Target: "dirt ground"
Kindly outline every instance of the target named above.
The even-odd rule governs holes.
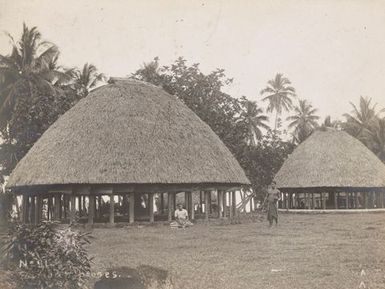
[[[186,230],[174,229],[164,226],[131,227],[103,229],[94,229],[93,233],[94,239],[89,249],[90,255],[94,257],[93,272],[102,272],[112,267],[124,266],[133,267],[141,265],[149,265],[168,270],[173,276],[176,289],[187,288],[227,288],[231,289],[242,288],[348,288],[385,288],[385,213],[369,214],[332,215],[307,215],[281,214],[279,226],[269,228],[266,222],[257,222],[233,225],[199,224]]]

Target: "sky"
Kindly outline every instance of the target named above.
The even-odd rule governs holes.
[[[261,101],[260,91],[266,86],[266,82],[278,73],[282,73],[291,80],[299,98],[308,99],[317,109],[321,118],[331,114],[332,119],[343,119],[341,115],[352,110],[349,102],[357,103],[360,96],[368,96],[381,107],[385,107],[385,1],[367,0],[335,0],[309,1],[295,0],[267,1],[225,0],[200,1],[148,0],[144,1],[116,0],[68,0],[64,1],[44,0],[0,0],[0,54],[7,54],[10,50],[10,43],[4,31],[11,33],[17,39],[20,35],[23,21],[30,26],[37,26],[44,38],[56,44],[61,52],[61,63],[67,67],[80,66],[87,62],[93,63],[102,72],[109,76],[127,76],[155,57],[159,56],[161,65],[168,65],[181,55],[191,64],[200,63],[201,70],[207,73],[217,68],[224,68],[227,76],[235,80],[225,91],[236,97],[244,96],[265,106]]]

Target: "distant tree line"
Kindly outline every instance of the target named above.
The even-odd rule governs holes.
[[[241,164],[250,180],[255,191],[262,193],[289,154],[315,130],[322,127],[337,127],[346,131],[361,141],[385,163],[385,119],[382,115],[383,109],[377,109],[370,98],[361,97],[359,106],[352,105],[353,111],[344,115],[345,121],[332,121],[328,116],[321,124],[317,111],[308,100],[299,98],[289,79],[279,72],[259,93],[261,103],[253,101],[246,97],[236,98],[224,92],[223,88],[232,83],[223,69],[217,69],[206,75],[200,69],[199,64],[188,65],[186,60],[181,57],[168,66],[160,66],[158,57],[144,65],[129,76],[159,86],[169,93],[175,95],[212,128]],[[107,80],[94,65],[86,63],[82,68],[66,68],[58,64],[60,55],[58,46],[43,40],[36,27],[28,28],[24,23],[21,37],[17,42],[9,35],[12,45],[10,54],[0,56],[0,134],[2,141],[0,145],[0,173],[2,177],[9,175],[18,162],[28,151],[36,141],[57,118],[89,93],[95,87]],[[289,113],[287,129],[283,128],[281,116],[283,112]],[[274,116],[274,127],[269,127],[269,114]],[[266,109],[259,104],[266,103]]]

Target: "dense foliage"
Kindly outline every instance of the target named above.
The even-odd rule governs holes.
[[[103,79],[103,75],[98,73],[93,65],[85,64],[81,71],[75,68],[71,69],[65,69],[57,64],[59,56],[59,49],[53,44],[43,40],[40,33],[35,26],[30,29],[24,24],[20,40],[16,41],[9,35],[12,45],[10,55],[0,55],[0,136],[2,140],[0,147],[0,177],[8,176],[18,162],[28,151],[45,130],[62,114],[75,104],[78,100],[86,95],[90,89],[94,87]]]
[[[30,226],[23,224],[11,224],[4,247],[5,264],[7,269],[13,272],[13,280],[18,283],[18,288],[41,289],[51,289],[61,288],[68,289],[85,288],[90,271],[90,260],[84,246],[89,240],[88,234],[75,231],[69,227],[62,229],[58,228],[55,223],[47,222],[43,222],[36,226]]]

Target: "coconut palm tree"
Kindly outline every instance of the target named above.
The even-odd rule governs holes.
[[[329,115],[327,116],[326,116],[321,126],[321,127],[326,128],[336,128],[340,126],[341,122],[337,120],[333,120],[333,122],[330,115]]]
[[[261,139],[262,135],[261,128],[270,129],[267,123],[268,118],[263,112],[262,108],[258,107],[256,102],[248,100],[244,95],[241,99],[242,113],[241,111],[240,117],[241,121],[247,126],[248,130],[248,134],[247,139],[249,145],[256,145],[256,140]]]
[[[148,82],[158,86],[162,84],[162,79],[161,75],[162,69],[159,64],[159,59],[160,58],[156,57],[152,61],[147,63],[143,63],[142,67],[132,75],[133,78]]]
[[[81,70],[77,69],[72,70],[68,71],[68,74],[73,75],[75,85],[77,90],[80,97],[84,97],[94,88],[101,82],[105,80],[105,78],[104,74],[98,72],[97,68],[92,64],[86,63]]]
[[[377,117],[372,120],[372,121],[369,129],[365,135],[363,136],[364,142],[384,163],[385,161],[385,118],[381,118]]]
[[[278,117],[282,112],[283,110],[288,111],[292,108],[292,98],[295,97],[295,89],[291,86],[291,83],[289,79],[285,77],[281,73],[277,73],[274,79],[269,80],[266,87],[261,91],[261,95],[269,94],[263,98],[263,101],[268,101],[269,103],[267,109],[268,112],[276,111],[275,124],[274,130],[278,129],[277,128],[277,123]]]
[[[294,139],[299,143],[306,139],[311,133],[318,125],[317,121],[320,117],[314,114],[318,111],[306,100],[299,100],[298,105],[294,107],[294,114],[286,118],[290,121],[289,125],[289,129],[294,129],[293,134]]]
[[[34,27],[30,29],[23,23],[23,31],[20,41],[14,41],[14,38],[8,34],[12,44],[12,52],[8,55],[0,55],[0,114],[1,118],[0,123],[1,128],[5,127],[17,102],[19,97],[39,97],[39,89],[49,89],[54,93],[53,82],[59,78],[64,77],[62,72],[59,71],[55,65],[59,52],[57,47],[53,44],[42,40],[40,32]]]
[[[347,132],[361,140],[365,139],[367,134],[370,129],[370,127],[373,122],[381,113],[385,111],[385,108],[377,112],[376,109],[376,104],[371,105],[371,98],[364,97],[360,97],[359,107],[350,102],[354,110],[349,114],[344,114],[346,121],[344,124],[344,128]]]

